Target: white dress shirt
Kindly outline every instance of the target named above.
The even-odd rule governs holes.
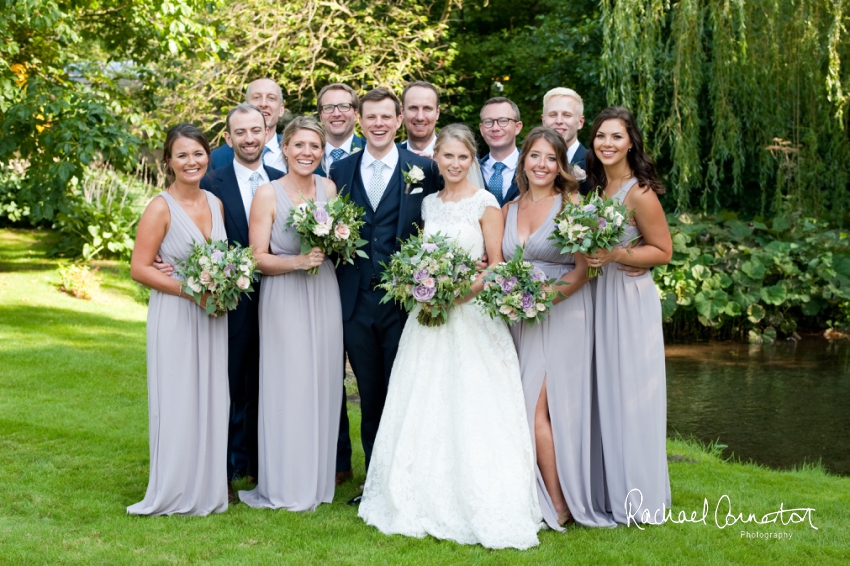
[[[380,160],[384,166],[382,169],[382,175],[384,183],[383,190],[385,191],[391,179],[399,160],[399,153],[397,147],[393,144],[389,153]],[[371,154],[367,145],[364,151],[360,166],[360,172],[362,183],[368,195],[373,173],[373,164],[376,160]]]
[[[437,137],[438,136],[434,135],[430,143],[425,149],[420,152],[429,157],[433,158],[434,152],[434,148],[436,141]],[[410,151],[415,151],[410,144],[410,140],[408,138],[405,142],[406,149]]]
[[[353,141],[354,136],[353,132],[350,137],[337,148],[332,146],[330,142],[326,143],[324,153],[325,151],[325,155],[326,163],[331,164],[333,160],[331,154],[334,149],[343,149],[344,155],[339,159],[343,159],[351,155],[351,149]]]
[[[568,164],[572,163],[573,156],[574,156],[580,144],[579,140],[576,138],[573,143],[568,149],[567,154],[567,160]]]
[[[506,166],[502,173],[502,192],[503,190],[502,198],[506,197],[511,185],[511,181],[513,178],[518,164],[519,156],[519,150],[514,147],[514,151],[506,158],[501,162]],[[492,155],[489,155],[482,166],[482,175],[485,181],[485,185],[489,185],[489,181],[494,171],[494,166],[497,161],[493,159]]]
[[[253,198],[251,187],[250,177],[255,171],[241,164],[234,158],[233,164],[238,184],[246,215],[246,220],[250,219],[250,211]],[[257,167],[256,172],[259,172],[261,178],[259,184],[260,186],[270,182],[267,174],[261,163],[257,162]]]
[[[265,148],[269,148],[267,152],[264,148],[263,163],[267,166],[276,169],[282,172],[286,173],[287,169],[278,139],[276,134],[272,139],[265,144]]]

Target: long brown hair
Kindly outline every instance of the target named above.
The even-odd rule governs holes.
[[[589,185],[593,190],[604,191],[608,181],[606,177],[603,165],[596,155],[595,151],[595,141],[598,130],[606,120],[618,119],[623,123],[633,147],[627,153],[628,163],[639,184],[647,189],[651,189],[657,194],[663,194],[665,190],[659,179],[652,156],[645,152],[642,136],[632,113],[624,107],[609,107],[601,111],[594,121],[590,134],[590,143],[591,147],[586,157],[587,172]]]
[[[554,183],[556,192],[564,196],[568,193],[578,191],[579,184],[570,172],[571,169],[567,160],[567,147],[561,135],[554,129],[544,126],[538,126],[531,131],[522,144],[520,159],[516,171],[516,180],[521,196],[527,193],[529,184],[525,169],[524,163],[530,152],[532,146],[538,139],[544,139],[553,147],[557,160],[559,171]],[[566,203],[567,199],[562,199]]]
[[[209,158],[211,151],[209,143],[206,137],[200,129],[189,123],[180,123],[168,130],[163,148],[163,153],[162,162],[167,176],[173,176],[174,172],[169,163],[172,156],[173,145],[177,139],[183,137],[191,139],[199,143],[205,151],[208,158]]]

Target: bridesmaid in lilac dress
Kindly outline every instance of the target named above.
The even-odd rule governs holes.
[[[570,174],[563,138],[553,129],[538,126],[526,137],[517,169],[517,182],[521,196],[503,208],[506,222],[502,248],[506,259],[512,258],[518,245],[523,247],[525,260],[532,262],[545,273],[547,279],[557,280],[562,294],[547,317],[532,325],[522,322],[511,327],[522,370],[522,381],[529,424],[532,430],[536,456],[538,496],[545,520],[552,529],[563,531],[563,525],[572,520],[586,526],[615,526],[611,515],[594,503],[593,492],[603,490],[601,467],[601,439],[597,423],[592,420],[593,303],[583,255],[564,255],[548,238],[555,229],[555,217],[562,207],[565,198],[578,203],[578,184]]]
[[[196,243],[207,239],[226,240],[222,204],[216,197],[199,188],[209,161],[209,144],[200,130],[189,124],[181,124],[168,131],[162,158],[175,182],[150,202],[139,223],[131,264],[131,278],[151,289],[147,325],[147,369],[149,416],[150,470],[149,484],[143,501],[127,507],[127,513],[137,515],[205,515],[224,511],[228,508],[226,467],[229,406],[229,387],[227,373],[228,320],[226,316],[207,316],[204,309],[182,291],[182,282],[177,275],[167,275],[152,266],[157,255],[172,266],[187,259]]]
[[[285,226],[292,208],[307,199],[324,201],[336,195],[334,182],[313,174],[323,157],[325,141],[323,128],[314,118],[298,117],[286,127],[281,142],[289,173],[279,180],[259,187],[252,202],[249,238],[263,276],[259,302],[260,346],[260,402],[258,422],[259,468],[258,485],[253,491],[239,491],[240,500],[252,507],[281,508],[293,511],[306,511],[333,500],[335,484],[335,460],[342,391],[339,381],[343,358],[342,318],[339,291],[333,263],[318,247],[301,255],[299,237],[292,227]],[[309,274],[307,270],[318,266],[318,274]]]
[[[595,308],[596,364],[599,410],[608,501],[617,523],[663,522],[663,507],[670,507],[671,499],[666,456],[666,376],[660,298],[650,272],[629,277],[618,265],[646,268],[668,264],[672,255],[672,242],[665,216],[657,195],[664,193],[651,159],[644,151],[641,135],[632,114],[625,108],[611,107],[602,111],[593,124],[591,135],[593,150],[587,155],[588,177],[591,187],[601,187],[605,194],[634,211],[632,221],[618,247],[611,251],[601,250],[588,256],[589,265],[605,268],[596,281]]]

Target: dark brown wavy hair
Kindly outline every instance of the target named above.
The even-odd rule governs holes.
[[[528,192],[529,182],[524,169],[524,163],[530,152],[532,146],[538,139],[544,139],[552,146],[556,155],[559,171],[554,183],[556,192],[562,195],[578,190],[579,185],[571,173],[571,168],[567,160],[567,147],[561,135],[554,129],[544,126],[538,126],[532,130],[524,140],[521,149],[519,162],[516,169],[516,180],[521,196]],[[567,199],[562,199],[566,203]]]
[[[623,123],[632,144],[632,148],[627,154],[627,159],[630,167],[639,184],[647,189],[651,189],[657,194],[663,194],[665,190],[659,179],[652,156],[645,152],[642,136],[632,113],[624,107],[607,107],[595,119],[590,132],[590,150],[587,154],[586,159],[588,182],[590,187],[600,192],[604,191],[607,181],[603,165],[596,155],[595,151],[595,141],[598,130],[606,120],[618,119]]]
[[[168,130],[164,144],[162,161],[165,171],[168,176],[173,176],[174,172],[169,163],[172,156],[172,149],[174,144],[177,139],[183,137],[191,139],[199,143],[203,148],[209,158],[211,152],[210,145],[206,137],[200,129],[189,123],[180,123]]]

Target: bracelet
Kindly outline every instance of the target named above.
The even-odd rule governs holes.
[[[178,297],[182,297],[182,286],[181,284],[178,288]]]

